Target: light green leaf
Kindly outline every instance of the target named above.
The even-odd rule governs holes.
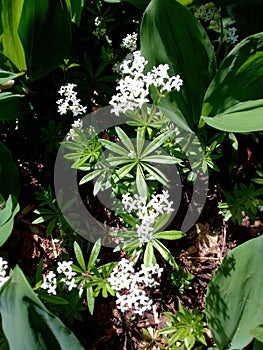
[[[75,240],[74,243],[74,251],[77,261],[81,268],[82,268],[83,272],[86,272],[86,266],[85,261],[83,256],[82,251],[79,245]]]
[[[144,257],[143,262],[146,267],[149,267],[156,264],[156,259],[154,254],[154,250],[151,242],[147,242],[144,254]]]
[[[122,142],[129,152],[132,151],[136,152],[135,151],[134,146],[127,134],[120,128],[119,127],[115,127],[116,132],[121,142]]]
[[[137,132],[136,139],[137,156],[137,157],[141,157],[142,156],[141,153],[144,145],[145,139],[145,128],[139,128]]]
[[[263,323],[263,305],[262,292],[261,288],[254,287],[263,285],[263,276],[262,272],[263,262],[263,235],[245,243],[235,248],[227,254],[219,268],[214,275],[209,284],[206,299],[206,314],[209,327],[213,334],[214,339],[219,349],[220,350],[224,349],[226,344],[230,344],[229,349],[244,349],[251,341],[254,338],[250,331]]]
[[[147,162],[163,164],[174,164],[178,162],[175,158],[176,157],[165,155],[150,155],[152,156],[147,156],[143,158],[143,161]]]
[[[141,166],[155,179],[164,185],[168,185],[167,184],[169,181],[165,175],[158,169],[157,169],[151,165],[144,162],[140,162]]]
[[[89,173],[82,178],[79,183],[81,185],[85,183],[90,181],[101,174],[102,173],[104,172],[104,169],[97,169],[99,170],[95,170]]]
[[[13,229],[14,219],[15,215],[18,213],[19,209],[19,205],[16,198],[12,195],[11,194],[8,198],[4,209],[0,210],[0,247],[5,243],[11,234]]]
[[[252,334],[254,338],[255,338],[262,343],[263,343],[263,324],[260,325],[255,328],[251,330],[250,329],[250,334]]]
[[[144,150],[141,155],[141,158],[143,158],[147,156],[151,153],[155,151],[173,134],[173,131],[168,131],[158,136],[149,144],[148,144]]]
[[[158,239],[172,240],[176,240],[184,237],[185,235],[186,234],[180,231],[170,230],[172,231],[163,231],[155,234],[155,237]]]
[[[44,350],[48,349],[57,350],[65,350],[69,349],[76,350],[85,350],[74,335],[55,315],[48,311],[35,294],[28,283],[23,273],[18,266],[16,266],[9,279],[0,289],[0,308],[3,330],[9,344],[10,349],[31,350]]]
[[[171,266],[176,267],[177,267],[177,265],[171,253],[159,240],[155,239],[154,239],[152,243],[155,249],[157,249],[161,255]]]
[[[0,84],[2,84],[10,80],[15,79],[18,75],[19,74],[13,73],[8,71],[0,70]]]
[[[88,269],[89,271],[95,266],[96,262],[97,259],[101,248],[101,239],[98,239],[95,243],[90,254],[89,262],[88,263]]]
[[[119,145],[113,142],[103,139],[100,140],[100,141],[104,147],[105,147],[110,150],[110,151],[120,155],[128,157],[128,154],[129,152]]]
[[[136,186],[140,197],[147,197],[148,191],[148,189],[143,172],[141,167],[139,163],[137,166],[136,173]]]
[[[89,309],[91,315],[93,315],[94,309],[95,299],[93,295],[93,288],[91,287],[87,287],[86,290],[86,296],[88,305],[88,309]]]
[[[163,107],[165,115],[175,122],[181,121],[180,126],[193,130],[197,127],[200,119],[203,98],[206,90],[214,75],[215,69],[215,59],[213,47],[203,27],[188,9],[175,0],[152,0],[144,13],[140,29],[141,49],[142,54],[148,61],[148,69],[161,64],[169,64],[170,68],[170,75],[180,75],[183,81],[183,85],[179,92],[175,91],[171,92],[167,97],[161,99],[159,106],[162,111]],[[169,110],[169,115],[165,112]]]
[[[261,92],[263,88],[263,33],[257,33],[241,41],[227,56],[222,63],[221,66],[207,90],[204,100],[202,113],[203,118],[207,124],[221,130],[235,132],[247,132],[263,130],[263,120],[262,116],[263,110],[263,100]]]
[[[8,0],[0,0],[0,38],[1,52],[16,66],[17,70],[21,71],[27,69],[25,56],[24,49],[21,42],[20,38],[18,34],[18,29],[21,18],[24,0],[16,0],[11,2]]]
[[[136,165],[135,161],[134,163],[128,164],[124,166],[123,166],[117,171],[116,172],[117,175],[119,179],[121,179],[125,177],[134,167]]]

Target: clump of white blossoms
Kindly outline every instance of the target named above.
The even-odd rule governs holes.
[[[142,264],[140,271],[135,271],[132,262],[124,258],[118,263],[113,270],[108,280],[113,290],[117,291],[116,296],[117,297],[116,304],[117,308],[124,312],[131,311],[132,313],[142,315],[146,311],[152,309],[153,300],[149,296],[149,288],[156,288],[159,284],[156,279],[160,278],[163,268],[160,268],[158,264],[148,267]]]
[[[237,28],[233,27],[227,27],[225,28],[224,29],[224,41],[230,44],[236,44],[238,41],[238,35],[236,34],[237,30]]]
[[[126,49],[130,51],[130,52],[134,52],[136,50],[137,46],[137,42],[138,34],[134,32],[131,34],[127,34],[127,36],[126,37],[122,39],[121,47]]]
[[[72,141],[75,141],[78,136],[77,131],[76,133],[75,129],[82,129],[83,127],[83,123],[81,119],[76,119],[78,120],[75,120],[71,126],[71,128],[66,137],[66,139],[68,142],[71,138]]]
[[[140,197],[139,195],[135,194],[134,197],[131,197],[130,193],[127,193],[122,196],[122,203],[125,209],[128,213],[135,212],[137,217],[141,223],[136,225],[136,232],[137,232],[140,244],[141,245],[150,241],[153,239],[154,224],[157,217],[166,213],[169,213],[175,211],[172,207],[173,201],[169,201],[169,196],[168,191],[163,190],[161,194],[153,195],[152,194],[151,199],[147,204],[147,198]]]
[[[58,277],[53,271],[49,271],[45,277],[44,276],[43,282],[40,287],[41,288],[47,290],[47,293],[50,294],[56,295],[57,291],[56,292],[57,288],[58,285],[62,285],[62,287],[66,287],[67,290],[70,291],[74,288],[78,287],[77,286],[74,276],[76,275],[76,271],[75,273],[70,265],[74,262],[70,261],[66,262],[67,261],[59,262],[58,261],[57,272],[58,274],[63,275]]]
[[[0,259],[0,288],[9,278],[9,276],[7,274],[8,265],[7,261],[5,261],[1,256]]]
[[[60,99],[56,102],[58,105],[58,113],[62,115],[67,113],[69,111],[73,112],[73,116],[77,116],[82,114],[86,112],[87,108],[87,107],[81,105],[80,103],[80,99],[77,98],[77,92],[74,91],[74,87],[78,85],[70,83],[69,83],[67,85],[63,86],[62,85],[58,93],[65,98]]]
[[[168,73],[169,69],[169,64],[161,64],[152,68],[148,73],[144,74],[145,67],[148,62],[141,54],[140,51],[134,51],[132,55],[126,57],[123,62],[119,66],[119,70],[121,75],[121,79],[118,82],[116,89],[119,92],[113,96],[109,104],[113,106],[111,112],[116,114],[117,116],[121,113],[127,112],[128,110],[133,111],[137,108],[141,108],[144,103],[150,102],[150,94],[149,90],[150,86],[155,86],[161,95],[162,94],[168,93],[173,90],[179,91],[183,83],[183,82],[179,75],[170,77]]]

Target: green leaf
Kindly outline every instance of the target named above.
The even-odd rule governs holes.
[[[156,264],[156,258],[155,258],[153,246],[151,242],[147,242],[144,254],[144,258],[143,262],[146,267],[149,267]]]
[[[70,0],[71,2],[71,18],[72,22],[73,22],[78,26],[80,25],[81,17],[83,9],[85,4],[85,0]]]
[[[101,248],[101,239],[98,239],[95,243],[90,254],[89,262],[88,263],[88,269],[89,271],[95,266],[96,262],[97,259]]]
[[[99,140],[101,141],[102,145],[111,151],[117,154],[128,157],[128,154],[129,152],[119,145],[113,142],[103,139]]]
[[[95,299],[93,295],[93,291],[92,287],[87,287],[86,290],[86,296],[89,310],[91,315],[93,315],[94,309]]]
[[[167,177],[158,169],[149,164],[146,163],[142,161],[141,164],[142,167],[155,179],[164,185],[168,185],[167,184],[169,181]]]
[[[250,329],[250,334],[252,334],[254,338],[255,338],[262,343],[263,343],[263,324],[260,325],[255,328],[251,330]]]
[[[167,97],[161,99],[159,106],[161,110],[164,109],[165,115],[178,124],[188,130],[195,130],[199,122],[200,118],[203,99],[206,90],[214,75],[215,65],[214,49],[203,27],[189,10],[175,0],[152,0],[144,13],[141,25],[140,35],[142,55],[148,60],[148,67],[149,69],[160,64],[169,64],[170,68],[170,75],[180,75],[183,81],[183,85],[179,92],[175,91],[171,92]],[[169,115],[165,112],[168,111]]]
[[[136,139],[136,145],[137,153],[137,157],[141,157],[142,156],[141,153],[144,145],[145,139],[145,128],[139,128],[137,132]]]
[[[0,95],[0,120],[12,120],[23,116],[29,110],[29,106],[26,101],[25,99],[25,95],[19,94],[14,94],[11,92],[1,92]]]
[[[95,170],[91,172],[86,175],[80,180],[79,185],[81,185],[85,183],[90,181],[101,174],[102,173],[104,172],[104,169],[97,169],[99,170]]]
[[[147,156],[151,153],[158,149],[173,133],[173,131],[168,131],[164,133],[155,138],[150,144],[148,144],[144,150],[141,155],[141,158],[143,158]]]
[[[1,16],[0,21],[0,40],[1,52],[16,66],[17,70],[21,71],[27,69],[24,50],[18,33],[18,29],[21,17],[24,0],[18,0],[10,2],[9,0],[0,0],[0,12]]]
[[[155,234],[155,237],[158,239],[172,240],[176,240],[184,237],[185,235],[186,234],[180,231],[170,230],[172,231],[163,231]]]
[[[134,163],[128,164],[124,166],[122,166],[118,171],[117,169],[116,173],[119,179],[121,179],[125,177],[134,167],[136,165],[135,161]]]
[[[16,198],[12,195],[10,195],[6,201],[4,209],[0,210],[0,247],[5,243],[11,234],[13,229],[14,219],[15,215],[18,213],[19,209],[19,205]]]
[[[13,160],[12,155],[8,148],[1,142],[0,143],[0,194],[6,199],[8,198],[10,194],[12,194],[16,197],[18,197],[19,191],[19,174],[16,166]]]
[[[159,240],[155,239],[154,239],[152,243],[155,249],[157,249],[164,259],[165,260],[172,266],[177,267],[177,265],[171,253]]]
[[[263,301],[261,288],[254,287],[263,285],[263,277],[262,273],[263,261],[263,235],[245,243],[235,248],[227,254],[218,270],[217,270],[209,284],[206,299],[206,314],[209,327],[213,334],[214,339],[219,349],[222,350],[226,345],[230,343],[229,349],[244,349],[251,341],[254,338],[250,331],[263,323]]]
[[[120,128],[119,127],[115,127],[116,132],[121,142],[122,142],[129,152],[132,151],[136,152],[135,151],[134,146],[127,134]]]
[[[77,350],[85,350],[72,332],[53,314],[49,312],[34,293],[27,281],[23,273],[18,266],[16,266],[9,279],[0,289],[0,310],[4,334],[8,340],[10,349],[33,350],[37,349],[42,350],[50,349],[55,350],[64,350],[68,349]]]
[[[70,0],[56,0],[52,1],[40,0],[24,0],[18,27],[17,28],[20,39],[24,49],[27,68],[28,68],[28,74],[31,81],[39,79],[52,71],[61,63],[62,63],[64,58],[68,56],[71,44],[71,15]],[[12,3],[12,7],[16,7],[16,3]]]
[[[14,79],[19,75],[17,74],[12,72],[1,70],[0,71],[0,85],[10,80]]]
[[[136,186],[140,197],[147,197],[148,191],[148,189],[143,172],[140,164],[137,165],[136,174]]]
[[[152,155],[143,158],[143,161],[147,162],[163,164],[176,164],[178,162],[175,157],[166,155]]]
[[[85,261],[83,256],[82,251],[79,245],[75,240],[74,243],[74,251],[77,261],[81,268],[82,268],[83,272],[86,272],[86,266]]]
[[[263,109],[263,100],[261,92],[263,88],[263,33],[258,33],[247,38],[242,41],[227,55],[210,85],[205,95],[202,113],[203,118],[207,124],[220,130],[235,132],[247,132],[263,130],[263,121],[262,117]]]

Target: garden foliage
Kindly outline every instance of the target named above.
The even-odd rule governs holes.
[[[193,190],[196,178],[221,170],[222,146],[236,152],[240,135],[258,138],[263,128],[263,32],[249,33],[236,44],[236,37],[229,43],[224,25],[229,23],[229,13],[222,15],[214,8],[209,28],[193,14],[195,6],[202,6],[199,1],[175,0],[107,0],[106,3],[81,0],[17,0],[13,2],[0,0],[0,119],[4,129],[12,133],[26,131],[30,122],[35,125],[43,143],[52,159],[60,144],[71,153],[65,154],[65,161],[81,175],[79,186],[87,185],[94,181],[93,196],[107,190],[120,201],[115,210],[124,229],[112,230],[109,236],[127,260],[98,264],[100,260],[101,241],[97,240],[88,254],[76,232],[71,232],[59,209],[60,199],[52,200],[52,190],[37,194],[40,207],[34,211],[39,216],[32,224],[47,223],[46,233],[54,243],[54,236],[75,253],[76,264],[64,264],[63,276],[58,277],[51,270],[42,282],[42,270],[38,272],[33,290],[20,268],[16,266],[10,272],[10,277],[0,288],[0,309],[3,331],[11,349],[82,349],[80,342],[55,314],[70,323],[74,317],[81,321],[82,300],[93,315],[96,297],[115,297],[117,306],[125,313],[136,309],[135,305],[150,310],[152,303],[151,287],[158,287],[163,269],[170,265],[177,278],[173,285],[182,286],[185,279],[172,253],[162,241],[172,241],[183,238],[186,234],[176,229],[165,229],[171,222],[171,203],[168,199],[169,182],[166,173],[172,165],[176,165],[185,188]],[[255,350],[262,348],[263,307],[261,298],[262,268],[262,236],[233,249],[225,258],[209,284],[206,300],[205,316],[218,349],[242,349],[252,342]],[[167,326],[152,339],[149,330],[142,331],[150,343],[169,349],[185,349],[201,348],[206,345],[204,316],[196,310],[188,311],[179,303],[176,315],[165,313],[168,319]],[[0,247],[5,244],[12,233],[15,217],[19,210],[19,197],[20,181],[15,156],[4,143],[0,141]],[[244,213],[253,218],[262,210],[262,179],[251,184],[251,176],[248,185],[240,183],[221,193],[227,201],[218,206],[225,220],[241,224]],[[118,27],[112,14],[127,8],[132,9],[134,4],[140,23],[130,21],[137,31],[139,51],[135,50],[125,57],[125,49],[117,49],[114,34],[118,37]],[[105,130],[85,129],[77,116],[92,107],[96,111],[110,103],[117,112],[122,111],[127,119],[126,124]],[[189,165],[187,157],[195,135],[202,157]],[[50,85],[50,94],[50,106],[43,112],[42,93]],[[69,121],[55,119],[57,104],[60,115],[65,114]],[[81,105],[74,88],[78,89],[85,107]],[[65,204],[66,209],[71,209],[74,199]],[[55,90],[62,97],[56,104]],[[91,47],[83,48],[86,37]],[[117,89],[124,94],[114,94],[118,77]],[[131,66],[136,58],[141,66]],[[53,309],[54,313],[48,310],[41,300]],[[66,307],[73,312],[65,317]],[[157,275],[158,281],[153,282],[153,275]],[[64,140],[68,127],[71,131]],[[70,84],[72,79],[80,84]],[[131,281],[137,277],[137,285]]]

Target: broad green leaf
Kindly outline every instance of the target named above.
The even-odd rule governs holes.
[[[213,334],[214,339],[219,349],[220,350],[224,349],[227,344],[229,349],[243,349],[252,341],[253,337],[250,331],[263,323],[263,305],[262,292],[261,288],[256,287],[263,285],[263,276],[262,272],[263,262],[263,235],[245,243],[235,248],[227,254],[218,270],[217,270],[209,284],[206,299],[206,314],[209,327]]]
[[[152,245],[151,242],[147,242],[144,254],[143,262],[146,267],[149,267],[156,264],[156,259],[154,254],[154,250]]]
[[[0,193],[6,200],[10,194],[12,194],[16,197],[18,197],[19,191],[19,174],[16,166],[13,160],[12,155],[8,148],[1,142],[0,143]]]
[[[150,0],[103,0],[106,2],[111,3],[115,3],[126,2],[130,3],[136,7],[142,10],[144,10],[147,6],[149,4]]]
[[[0,95],[0,120],[10,120],[15,119],[21,117],[29,110],[29,106],[27,102],[25,100],[25,95],[19,94],[14,94],[11,92],[1,92]]]
[[[74,243],[74,252],[78,263],[84,272],[86,272],[86,266],[85,261],[83,256],[82,251],[79,245],[75,240]]]
[[[157,239],[174,240],[182,238],[185,236],[185,233],[184,233],[180,231],[170,230],[172,231],[163,231],[155,234],[155,236]]]
[[[64,350],[68,349],[77,350],[85,350],[74,335],[55,315],[48,311],[32,290],[20,268],[16,266],[9,279],[0,289],[0,310],[4,334],[8,340],[10,349],[31,350],[44,350],[48,349],[57,350]]]
[[[254,339],[253,350],[263,350],[263,343],[261,342],[256,339]]]
[[[122,142],[129,152],[132,151],[136,152],[135,151],[134,146],[129,137],[121,128],[117,127],[115,127],[116,132],[121,142]]]
[[[194,131],[199,122],[200,118],[203,99],[206,90],[214,75],[215,67],[215,60],[213,47],[203,27],[189,10],[175,0],[152,0],[144,13],[141,26],[140,34],[142,55],[148,60],[148,69],[160,64],[169,64],[170,68],[170,75],[179,75],[183,81],[183,85],[179,92],[175,91],[171,92],[166,98],[162,98],[161,103],[157,105],[161,108],[160,109],[164,108],[165,115],[176,123],[180,120],[181,126]],[[165,111],[169,111],[169,116]]]
[[[90,256],[88,264],[88,270],[90,270],[95,266],[96,262],[97,259],[101,248],[101,241],[99,238],[95,243],[90,254]]]
[[[255,338],[262,343],[263,343],[263,324],[260,325],[255,328],[251,330],[250,331],[250,332],[254,337]]]
[[[263,120],[262,116],[263,110],[263,100],[261,92],[263,88],[263,33],[258,33],[247,38],[240,42],[228,55],[221,64],[220,68],[214,78],[207,90],[204,100],[202,112],[202,116],[206,123],[211,126],[221,130],[235,132],[247,132],[263,130]]]
[[[24,49],[18,34],[18,29],[21,18],[24,0],[15,0],[10,2],[9,0],[0,0],[0,39],[1,52],[16,66],[17,70],[21,71],[27,69],[25,56]]]
[[[70,0],[71,4],[71,18],[72,22],[73,22],[78,26],[80,25],[81,17],[83,9],[85,4],[85,0]]]
[[[51,1],[43,0],[24,0],[20,19],[18,27],[18,33],[25,52],[25,57],[29,76],[32,81],[40,78],[46,75],[52,71],[61,63],[62,63],[64,58],[68,56],[71,44],[71,17],[70,0],[55,0]]]
[[[12,195],[10,195],[7,200],[5,204],[5,208],[1,210],[0,211],[0,247],[5,243],[11,234],[13,229],[14,219],[15,215],[18,213],[19,209],[19,205],[16,198]]]

